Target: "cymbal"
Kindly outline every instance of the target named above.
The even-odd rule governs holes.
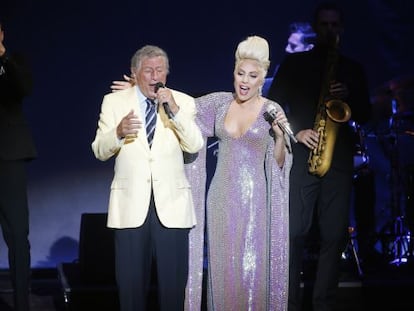
[[[373,96],[381,98],[394,98],[398,96],[399,92],[407,90],[414,90],[414,75],[406,75],[402,76],[396,77],[382,84],[374,89]]]
[[[371,101],[373,106],[373,117],[375,120],[382,119],[387,119],[396,114],[406,113],[410,114],[414,112],[414,75],[407,75],[403,76],[400,76],[384,83],[375,89],[371,97]],[[405,114],[404,117],[408,117]]]
[[[412,111],[402,111],[404,112],[399,112],[395,113],[390,117],[395,120],[414,120],[414,112]]]
[[[391,80],[387,83],[389,88],[392,92],[397,92],[398,90],[414,89],[414,75],[403,75],[405,76],[400,76],[395,78]]]

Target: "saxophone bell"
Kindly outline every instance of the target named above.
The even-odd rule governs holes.
[[[329,118],[334,121],[340,123],[348,122],[351,116],[351,110],[348,104],[347,105],[344,101],[337,99],[332,99],[325,103],[326,107],[326,111]]]

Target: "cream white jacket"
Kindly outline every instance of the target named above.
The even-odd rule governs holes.
[[[183,93],[173,90],[173,97],[180,108],[173,121],[169,120],[161,106],[158,112],[156,128],[151,150],[147,142],[145,128],[145,118],[139,108],[136,86],[125,90],[105,95],[103,100],[95,138],[92,144],[92,149],[97,159],[105,161],[115,156],[114,175],[111,187],[108,211],[108,227],[115,228],[128,228],[141,226],[147,216],[152,184],[157,213],[160,220],[164,226],[174,228],[190,228],[196,224],[195,214],[190,186],[184,171],[183,151],[194,153],[200,150],[203,145],[203,139],[200,131],[195,122],[196,109],[193,98]],[[128,137],[120,141],[117,136],[116,129],[122,118],[133,109],[143,123],[137,137]]]

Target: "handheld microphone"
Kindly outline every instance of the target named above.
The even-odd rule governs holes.
[[[162,105],[169,119],[172,119],[174,116],[168,104],[168,102],[163,102]],[[157,82],[155,85],[154,90],[156,94],[160,88],[165,88],[164,84],[161,82]]]
[[[273,122],[276,118],[276,115],[277,111],[276,107],[272,105],[269,105],[266,107],[266,111],[263,115],[266,121],[268,121],[271,126]],[[291,140],[296,143],[298,142],[291,129],[288,123],[285,123],[277,122],[278,125],[281,130],[290,137]]]

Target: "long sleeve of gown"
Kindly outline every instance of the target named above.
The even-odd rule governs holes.
[[[270,224],[269,237],[270,253],[269,278],[270,282],[269,287],[269,310],[287,310],[288,287],[289,279],[289,184],[289,175],[293,159],[292,154],[286,150],[285,161],[283,167],[279,168],[273,156],[273,150],[274,144],[270,142],[266,155],[265,164],[265,168],[267,176],[268,196],[268,217]]]
[[[214,120],[215,116],[214,95],[207,95],[196,99],[196,106],[197,112],[196,121],[201,130],[204,141],[204,146],[198,153],[196,159],[192,162],[186,165],[186,170],[187,176],[192,187],[192,192],[197,221],[197,225],[190,231],[189,240],[189,274],[186,291],[185,311],[198,311],[201,309],[204,250],[205,205],[206,185],[206,178],[207,174],[206,169],[207,137],[214,137]]]

